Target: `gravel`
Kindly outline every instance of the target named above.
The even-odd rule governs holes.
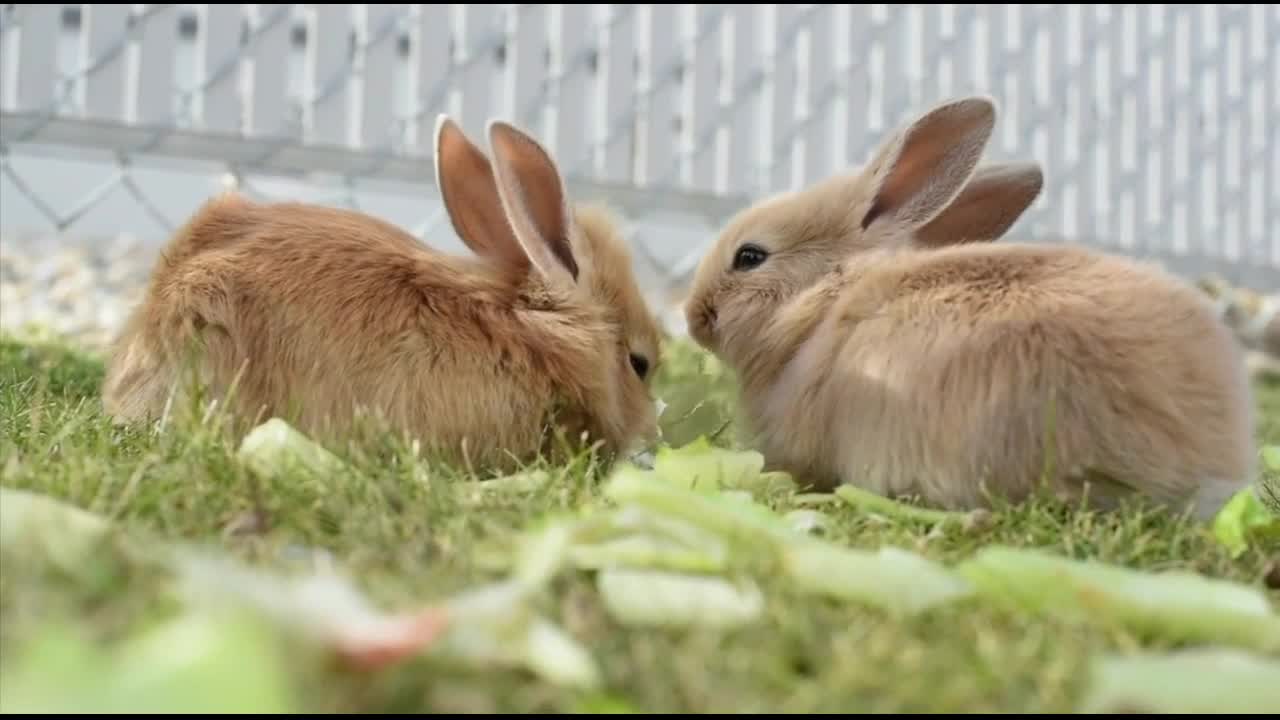
[[[142,294],[157,248],[147,246],[127,234],[112,238],[65,238],[7,235],[0,239],[0,331],[21,334],[34,331],[53,334],[91,349],[102,349],[108,344]]]

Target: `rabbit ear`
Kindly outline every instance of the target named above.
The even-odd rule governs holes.
[[[580,270],[570,239],[573,221],[563,180],[555,163],[539,143],[510,124],[492,119],[487,127],[494,158],[499,195],[516,238],[535,267],[550,281],[568,287],[576,283]]]
[[[931,220],[951,202],[970,178],[993,130],[996,111],[994,101],[984,97],[972,97],[940,104],[900,131],[881,147],[870,166],[872,173],[872,200],[860,223],[864,230],[877,220],[893,222],[908,231],[913,231]]]
[[[944,210],[915,232],[915,238],[921,245],[933,247],[970,242],[988,242],[998,239],[1015,223],[1038,196],[1043,186],[1043,172],[1038,163],[1021,163],[995,164],[978,169],[963,189]]]
[[[456,122],[443,113],[436,120],[434,136],[435,156],[435,177],[450,221],[463,243],[478,255],[527,267],[528,261],[505,217],[491,163],[482,151],[468,139]]]

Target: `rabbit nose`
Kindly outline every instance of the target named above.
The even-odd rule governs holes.
[[[690,333],[695,340],[704,342],[709,341],[717,318],[715,309],[710,303],[701,303],[686,306],[686,318]]]

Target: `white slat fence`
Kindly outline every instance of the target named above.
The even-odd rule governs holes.
[[[989,156],[1035,158],[1046,166],[1046,192],[1014,232],[1048,241],[1063,237],[1162,260],[1188,273],[1218,272],[1255,286],[1280,287],[1280,8],[1270,5],[556,5],[19,5],[0,8],[0,148],[5,198],[20,196],[57,230],[71,233],[109,193],[99,187],[87,197],[40,197],[17,159],[31,148],[80,154],[102,152],[118,166],[113,176],[164,229],[181,221],[194,202],[175,202],[138,178],[134,168],[154,159],[221,166],[251,191],[260,178],[329,173],[350,187],[363,182],[432,183],[431,136],[436,112],[450,112],[477,138],[491,116],[515,120],[547,143],[579,192],[612,200],[636,223],[677,211],[698,218],[679,242],[662,233],[637,232],[636,245],[671,280],[687,274],[696,260],[717,222],[756,197],[809,183],[862,162],[889,126],[943,98],[971,92],[991,93],[1002,104],[1002,122]],[[409,224],[434,237],[449,231],[432,193],[422,193],[422,217]],[[346,189],[337,200],[356,203]]]

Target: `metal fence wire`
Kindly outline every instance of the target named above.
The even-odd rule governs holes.
[[[436,245],[459,247],[433,188],[432,129],[437,112],[449,112],[476,138],[491,116],[513,120],[543,140],[561,164],[576,198],[608,200],[624,214],[647,287],[662,297],[679,291],[720,222],[755,198],[802,185],[862,163],[887,129],[942,98],[977,91],[997,98],[1003,112],[989,158],[1036,158],[1046,169],[1045,191],[1012,233],[1051,241],[1064,237],[1163,262],[1188,275],[1215,273],[1254,287],[1280,288],[1280,9],[1275,5],[408,5],[4,5],[0,18],[0,220],[8,229],[52,229],[56,235],[126,231],[156,245],[221,183],[260,197],[303,199],[369,209]]]

